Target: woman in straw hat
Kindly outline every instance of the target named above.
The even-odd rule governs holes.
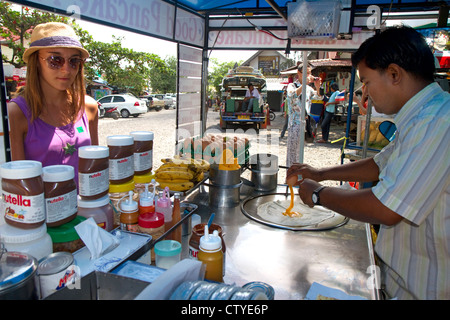
[[[24,52],[23,59],[27,64],[26,90],[8,104],[8,113],[10,125],[10,132],[11,154],[12,160],[36,160],[41,162],[43,166],[62,164],[73,165],[76,175],[78,170],[78,148],[85,145],[98,144],[98,109],[96,101],[92,98],[86,95],[84,80],[84,60],[89,57],[89,53],[83,48],[72,28],[64,23],[50,22],[38,25],[34,28],[31,38],[30,47]]]

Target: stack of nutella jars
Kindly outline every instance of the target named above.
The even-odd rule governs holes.
[[[87,146],[79,148],[78,189],[76,185],[74,167],[67,165],[55,165],[43,167],[40,162],[29,160],[11,161],[0,165],[2,191],[2,207],[1,214],[7,224],[0,225],[0,240],[8,250],[29,253],[39,260],[52,252],[63,251],[74,252],[84,245],[74,227],[87,218],[92,217],[100,227],[110,232],[115,226],[115,211],[110,196],[118,193],[123,194],[130,190],[137,194],[133,176],[143,184],[151,182],[153,132],[133,132],[126,136],[108,136],[108,146]]]
[[[55,251],[67,251],[66,246],[75,246],[72,252],[76,250],[76,243],[79,238],[74,229],[75,236],[68,231],[72,225],[78,224],[82,220],[77,218],[77,189],[74,177],[74,167],[66,165],[51,165],[43,168],[41,163],[36,161],[23,160],[7,162],[1,165],[1,170],[3,197],[2,210],[6,224],[0,226],[0,235],[7,250],[27,253],[39,260]]]
[[[144,185],[150,183],[152,178],[151,174],[153,158],[153,133],[145,131],[135,131],[127,135],[123,135],[107,136],[107,143],[109,150],[109,195],[115,210],[114,223],[115,226],[120,225],[120,200],[128,196],[130,192],[133,192],[132,196],[133,200],[137,202],[139,198],[139,194],[143,191]]]

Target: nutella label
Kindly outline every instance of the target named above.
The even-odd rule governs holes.
[[[79,176],[79,195],[88,197],[89,196],[93,196],[104,192],[109,189],[109,170],[105,169],[97,172],[91,173],[79,173],[78,178]]]
[[[191,246],[189,246],[189,258],[196,260],[198,260],[198,255],[199,249],[197,248],[195,248]]]
[[[52,223],[60,221],[67,218],[71,216],[77,212],[77,191],[76,189],[68,193],[58,196],[50,198],[45,199],[47,218],[47,223]]]
[[[34,196],[28,196],[15,194],[3,191],[2,196],[3,203],[5,210],[5,219],[9,219],[11,221],[30,224],[45,221],[46,217],[44,197],[44,193]]]
[[[124,179],[130,177],[134,175],[134,159],[133,155],[128,157],[117,159],[109,159],[109,179],[112,180],[119,180]]]
[[[134,153],[134,170],[137,171],[144,171],[152,168],[152,158],[153,160],[152,150],[151,150],[140,153]]]

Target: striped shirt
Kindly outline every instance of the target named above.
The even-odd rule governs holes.
[[[382,225],[376,243],[375,250],[382,263],[382,281],[389,296],[401,299],[450,299],[450,147],[450,94],[442,90],[437,83],[432,83],[418,93],[405,104],[394,119],[397,129],[396,139],[375,156],[374,160],[380,169],[379,182],[372,190],[375,196],[386,206],[404,218],[400,223],[390,227]]]

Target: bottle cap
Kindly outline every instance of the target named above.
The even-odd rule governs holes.
[[[138,222],[139,226],[143,228],[156,228],[160,227],[165,224],[164,223],[164,215],[160,213],[145,213],[139,215]]]
[[[157,206],[163,208],[167,208],[171,206],[171,202],[169,198],[169,188],[167,187],[166,186],[163,192],[163,196],[162,197],[160,196],[157,202]],[[167,197],[166,195],[167,193]]]
[[[218,231],[216,230],[213,231],[213,234],[209,234],[208,231],[208,227],[209,226],[205,225],[205,231],[204,235],[200,239],[200,248],[203,249],[212,251],[213,250],[220,250],[222,247],[222,241],[218,234]]]
[[[138,204],[137,202],[133,200],[132,195],[133,197],[133,191],[129,191],[128,198],[125,196],[119,201],[120,203],[120,209],[123,211],[127,211],[129,212],[138,210]],[[124,200],[125,201],[121,201],[125,198],[127,199]]]
[[[148,187],[150,185],[146,184],[145,185],[145,191],[142,193],[141,193],[139,202],[140,206],[145,207],[153,206],[154,200],[153,196],[155,195],[150,193],[149,194]]]

